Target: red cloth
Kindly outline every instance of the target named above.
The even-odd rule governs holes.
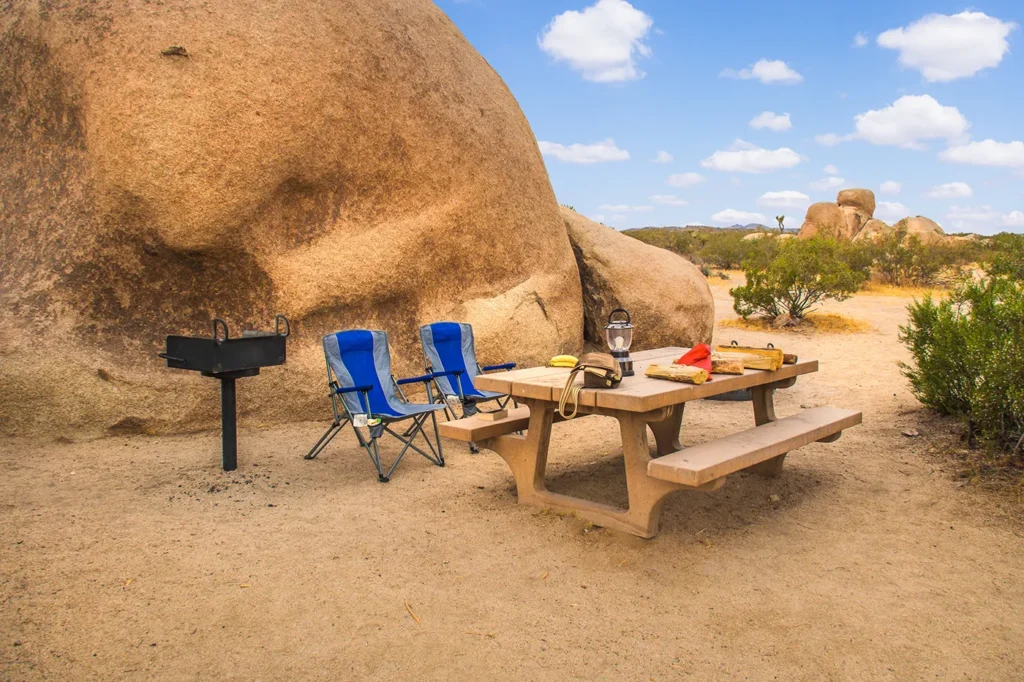
[[[674,361],[674,364],[693,366],[705,370],[709,375],[708,379],[711,380],[711,376],[712,362],[711,357],[712,351],[708,345],[701,343],[694,347],[678,359]]]

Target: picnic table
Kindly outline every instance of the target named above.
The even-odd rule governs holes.
[[[743,375],[712,375],[713,380],[697,386],[643,376],[650,363],[668,364],[686,352],[686,348],[671,347],[633,353],[636,376],[627,377],[614,389],[582,389],[579,394],[579,416],[604,415],[616,418],[620,425],[628,498],[628,509],[546,490],[545,472],[553,425],[559,421],[558,402],[570,371],[566,368],[538,367],[474,377],[476,387],[510,394],[519,406],[509,410],[508,417],[492,421],[476,416],[440,424],[440,434],[448,438],[473,442],[498,453],[509,466],[515,479],[519,503],[572,513],[597,525],[649,538],[658,534],[660,515],[667,495],[678,490],[712,491],[721,488],[728,475],[744,470],[770,476],[779,475],[787,452],[813,442],[837,441],[843,430],[861,423],[860,411],[819,406],[782,419],[775,416],[773,398],[775,389],[792,387],[798,376],[818,371],[817,360],[802,360],[773,371],[746,369]],[[699,445],[683,448],[679,439],[685,403],[742,389],[751,389],[755,427]],[[649,447],[648,427],[655,437],[656,453],[652,458]]]

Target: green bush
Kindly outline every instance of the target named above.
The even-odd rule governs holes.
[[[990,241],[989,251],[984,258],[986,269],[990,274],[1007,276],[1019,280],[1024,280],[1024,235],[1018,234],[1003,233],[993,237]]]
[[[878,240],[871,248],[874,268],[885,282],[897,286],[928,286],[951,283],[957,279],[966,265],[979,259],[981,251],[979,246],[970,243],[956,244],[942,243],[924,244],[915,236],[907,236],[906,230],[897,223],[896,228]]]
[[[794,239],[784,241],[768,237],[758,240],[759,249],[751,254],[743,263],[746,279],[746,285],[731,289],[735,311],[745,318],[756,314],[776,318],[784,314],[795,321],[801,319],[819,303],[829,299],[841,301],[853,295],[866,281],[868,256],[865,250],[856,245],[836,239],[818,237],[806,240]]]
[[[952,290],[949,298],[938,303],[928,296],[908,308],[910,315],[907,325],[900,328],[900,338],[912,353],[913,365],[902,365],[916,395],[922,403],[943,413],[958,417],[966,424],[969,436],[979,435],[984,440],[1020,455],[1021,440],[1024,435],[1024,285],[1020,279],[1007,276],[993,276],[983,280],[965,280]]]

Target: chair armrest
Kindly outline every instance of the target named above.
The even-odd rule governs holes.
[[[465,372],[461,370],[454,370],[452,371],[440,371],[432,372],[431,377],[446,376],[453,376],[458,377]]]
[[[434,377],[434,373],[430,373],[425,375],[403,379],[398,380],[395,382],[399,385],[405,385],[415,383],[425,383],[431,381]]]
[[[363,386],[351,387],[343,388],[335,386],[334,389],[335,393],[339,394],[343,394],[348,393],[359,391],[364,392],[368,392],[372,390],[372,386]]]
[[[504,364],[484,366],[480,369],[485,372],[489,371],[504,370],[510,370],[516,367],[516,363],[514,362],[504,363]]]

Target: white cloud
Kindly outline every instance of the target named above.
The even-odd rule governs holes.
[[[854,36],[853,45],[859,48],[867,45],[869,41],[868,35],[863,33],[859,32]]]
[[[833,175],[838,175],[840,170],[834,165],[830,164],[824,167],[824,171],[826,174]]]
[[[716,213],[711,216],[712,221],[717,223],[729,225],[736,224],[765,223],[766,219],[763,214],[755,212],[748,212],[731,209],[726,209]]]
[[[1024,227],[1024,212],[1017,209],[1004,214],[988,205],[973,207],[968,206],[962,207],[954,205],[945,216],[953,231],[970,231],[994,233],[1010,228]]]
[[[596,214],[594,215],[588,216],[592,221],[600,223],[604,223],[606,216],[603,214]]]
[[[819,144],[823,146],[830,147],[838,145],[838,144],[852,140],[855,136],[851,135],[840,136],[840,135],[833,133],[827,133],[825,134],[816,135],[814,139]]]
[[[968,198],[973,196],[973,190],[969,185],[963,182],[950,182],[933,187],[930,191],[926,193],[926,197],[933,199]]]
[[[789,148],[781,148],[774,150],[763,149],[742,140],[736,140],[729,150],[718,150],[700,163],[704,167],[726,172],[763,173],[793,167],[800,163],[801,156]]]
[[[956,107],[942,105],[929,95],[905,95],[889,106],[878,110],[870,110],[855,117],[856,137],[877,145],[889,145],[915,149],[924,148],[922,141],[933,139],[955,140],[964,136],[971,125]]]
[[[835,176],[830,176],[810,183],[809,185],[812,190],[819,191],[824,191],[846,185],[846,181],[844,178]]]
[[[673,174],[667,180],[667,184],[675,187],[686,188],[700,183],[705,180],[701,175],[695,172],[685,172],[687,173]]]
[[[762,58],[748,68],[737,71],[733,69],[727,68],[720,73],[720,77],[734,78],[743,80],[756,79],[765,84],[779,83],[786,84],[795,84],[803,81],[803,76],[794,70],[781,60],[774,60],[770,61]]]
[[[890,222],[899,220],[909,215],[909,210],[906,206],[899,202],[881,201],[877,203],[874,216],[880,219]]]
[[[626,216],[621,214],[611,215],[610,222],[616,223],[619,222],[626,220]]]
[[[1024,142],[1018,141],[1004,143],[989,139],[978,141],[951,147],[940,154],[940,159],[951,162],[987,166],[1014,167],[1024,167]]]
[[[789,130],[792,126],[789,112],[781,115],[773,112],[764,111],[749,122],[750,127],[757,129],[769,129],[777,132]]]
[[[660,149],[657,153],[654,159],[651,160],[652,163],[666,164],[673,161],[673,156],[666,151]]]
[[[630,156],[628,151],[617,148],[613,139],[609,139],[591,144],[574,144],[567,146],[561,144],[542,141],[537,142],[542,154],[554,157],[562,162],[587,164],[591,163],[628,160]]]
[[[674,195],[656,195],[651,196],[650,198],[654,203],[673,206],[686,206],[690,202],[679,198]]]
[[[804,207],[810,203],[810,197],[803,193],[793,190],[785,190],[781,191],[772,191],[764,193],[757,201],[758,205],[762,206],[779,208]]]
[[[556,16],[537,39],[540,49],[558,61],[566,61],[573,69],[582,72],[584,79],[599,82],[617,82],[642,78],[645,74],[637,68],[636,57],[650,57],[651,50],[643,41],[653,25],[652,18],[624,0],[598,0],[595,4],[580,11],[570,10]]]
[[[900,65],[919,70],[928,82],[945,82],[972,76],[982,69],[996,67],[1009,51],[1007,36],[1018,26],[1012,22],[1005,22],[980,12],[965,11],[955,15],[930,14],[907,26],[886,31],[879,35],[877,41],[881,47],[898,50]]]
[[[635,212],[646,212],[653,211],[655,207],[648,205],[641,205],[637,206],[631,206],[631,210]]]
[[[886,194],[897,195],[902,191],[902,184],[895,181],[886,181],[880,184],[880,193]]]

